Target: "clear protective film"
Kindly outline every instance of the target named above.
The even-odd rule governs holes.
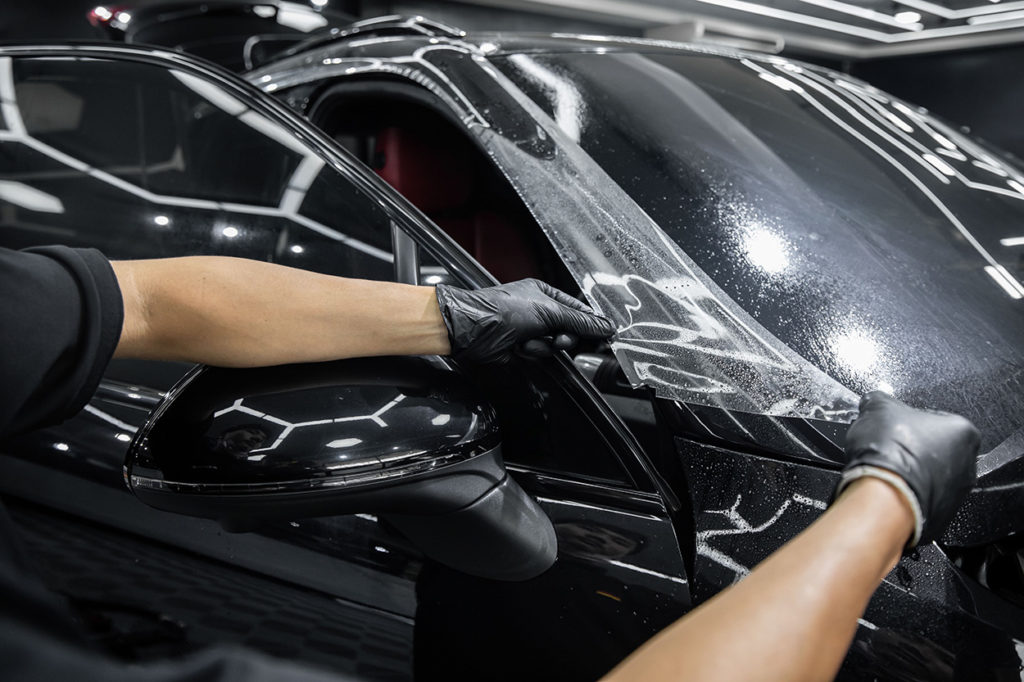
[[[614,322],[618,331],[612,346],[631,384],[652,387],[657,395],[690,403],[773,416],[793,416],[849,423],[856,415],[859,396],[791,350],[738,305],[691,260],[605,171],[567,134],[564,126],[550,117],[499,72],[485,65],[492,82],[538,123],[519,133],[521,126],[503,127],[500,117],[491,116],[488,127],[476,133],[522,197],[593,307]],[[489,111],[509,110],[493,101]]]

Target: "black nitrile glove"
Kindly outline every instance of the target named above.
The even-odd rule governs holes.
[[[466,290],[443,285],[436,286],[436,294],[442,316],[448,331],[452,355],[458,359],[477,364],[508,362],[513,351],[540,357],[551,355],[554,351],[570,349],[579,337],[604,339],[611,336],[615,330],[610,321],[598,315],[587,305],[539,280],[526,279],[497,286],[476,290]]]
[[[848,461],[836,495],[849,483],[863,476],[873,476],[888,481],[907,498],[915,513],[915,531],[908,547],[930,542],[941,536],[976,480],[976,457],[980,440],[979,433],[972,423],[963,417],[953,414],[913,409],[883,392],[875,391],[864,396],[859,404],[860,414],[847,433],[845,449]]]

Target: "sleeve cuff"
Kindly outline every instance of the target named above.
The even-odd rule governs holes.
[[[836,491],[835,498],[838,498],[846,487],[855,480],[865,477],[870,477],[882,480],[890,485],[908,501],[914,517],[914,532],[907,545],[908,549],[917,546],[922,536],[924,519],[920,504],[916,496],[904,479],[889,470],[869,465],[859,465],[844,471]]]

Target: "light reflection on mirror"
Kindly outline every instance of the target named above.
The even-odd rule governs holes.
[[[326,447],[334,449],[338,449],[350,447],[360,444],[364,441],[359,438],[352,437],[350,438],[339,439],[327,443]]]

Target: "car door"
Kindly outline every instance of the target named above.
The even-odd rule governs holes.
[[[672,505],[630,434],[565,357],[475,376],[498,408],[513,476],[541,502],[560,534],[560,561],[545,575],[518,585],[477,579],[432,564],[406,539],[371,514],[295,520],[243,534],[229,534],[215,523],[150,510],[128,494],[120,477],[124,454],[133,434],[187,365],[115,360],[86,410],[64,424],[35,431],[2,444],[0,487],[47,581],[85,606],[132,622],[103,636],[137,658],[191,648],[210,641],[229,641],[379,679],[528,676],[579,679],[597,676],[689,606],[688,580],[670,516]],[[15,249],[50,243],[99,248],[114,259],[212,255],[252,258],[338,275],[383,280],[415,280],[415,253],[429,255],[444,278],[470,287],[494,281],[470,257],[389,188],[296,114],[223,71],[181,55],[140,48],[98,47],[0,48],[0,245]],[[510,646],[535,651],[495,672],[494,659]]]

